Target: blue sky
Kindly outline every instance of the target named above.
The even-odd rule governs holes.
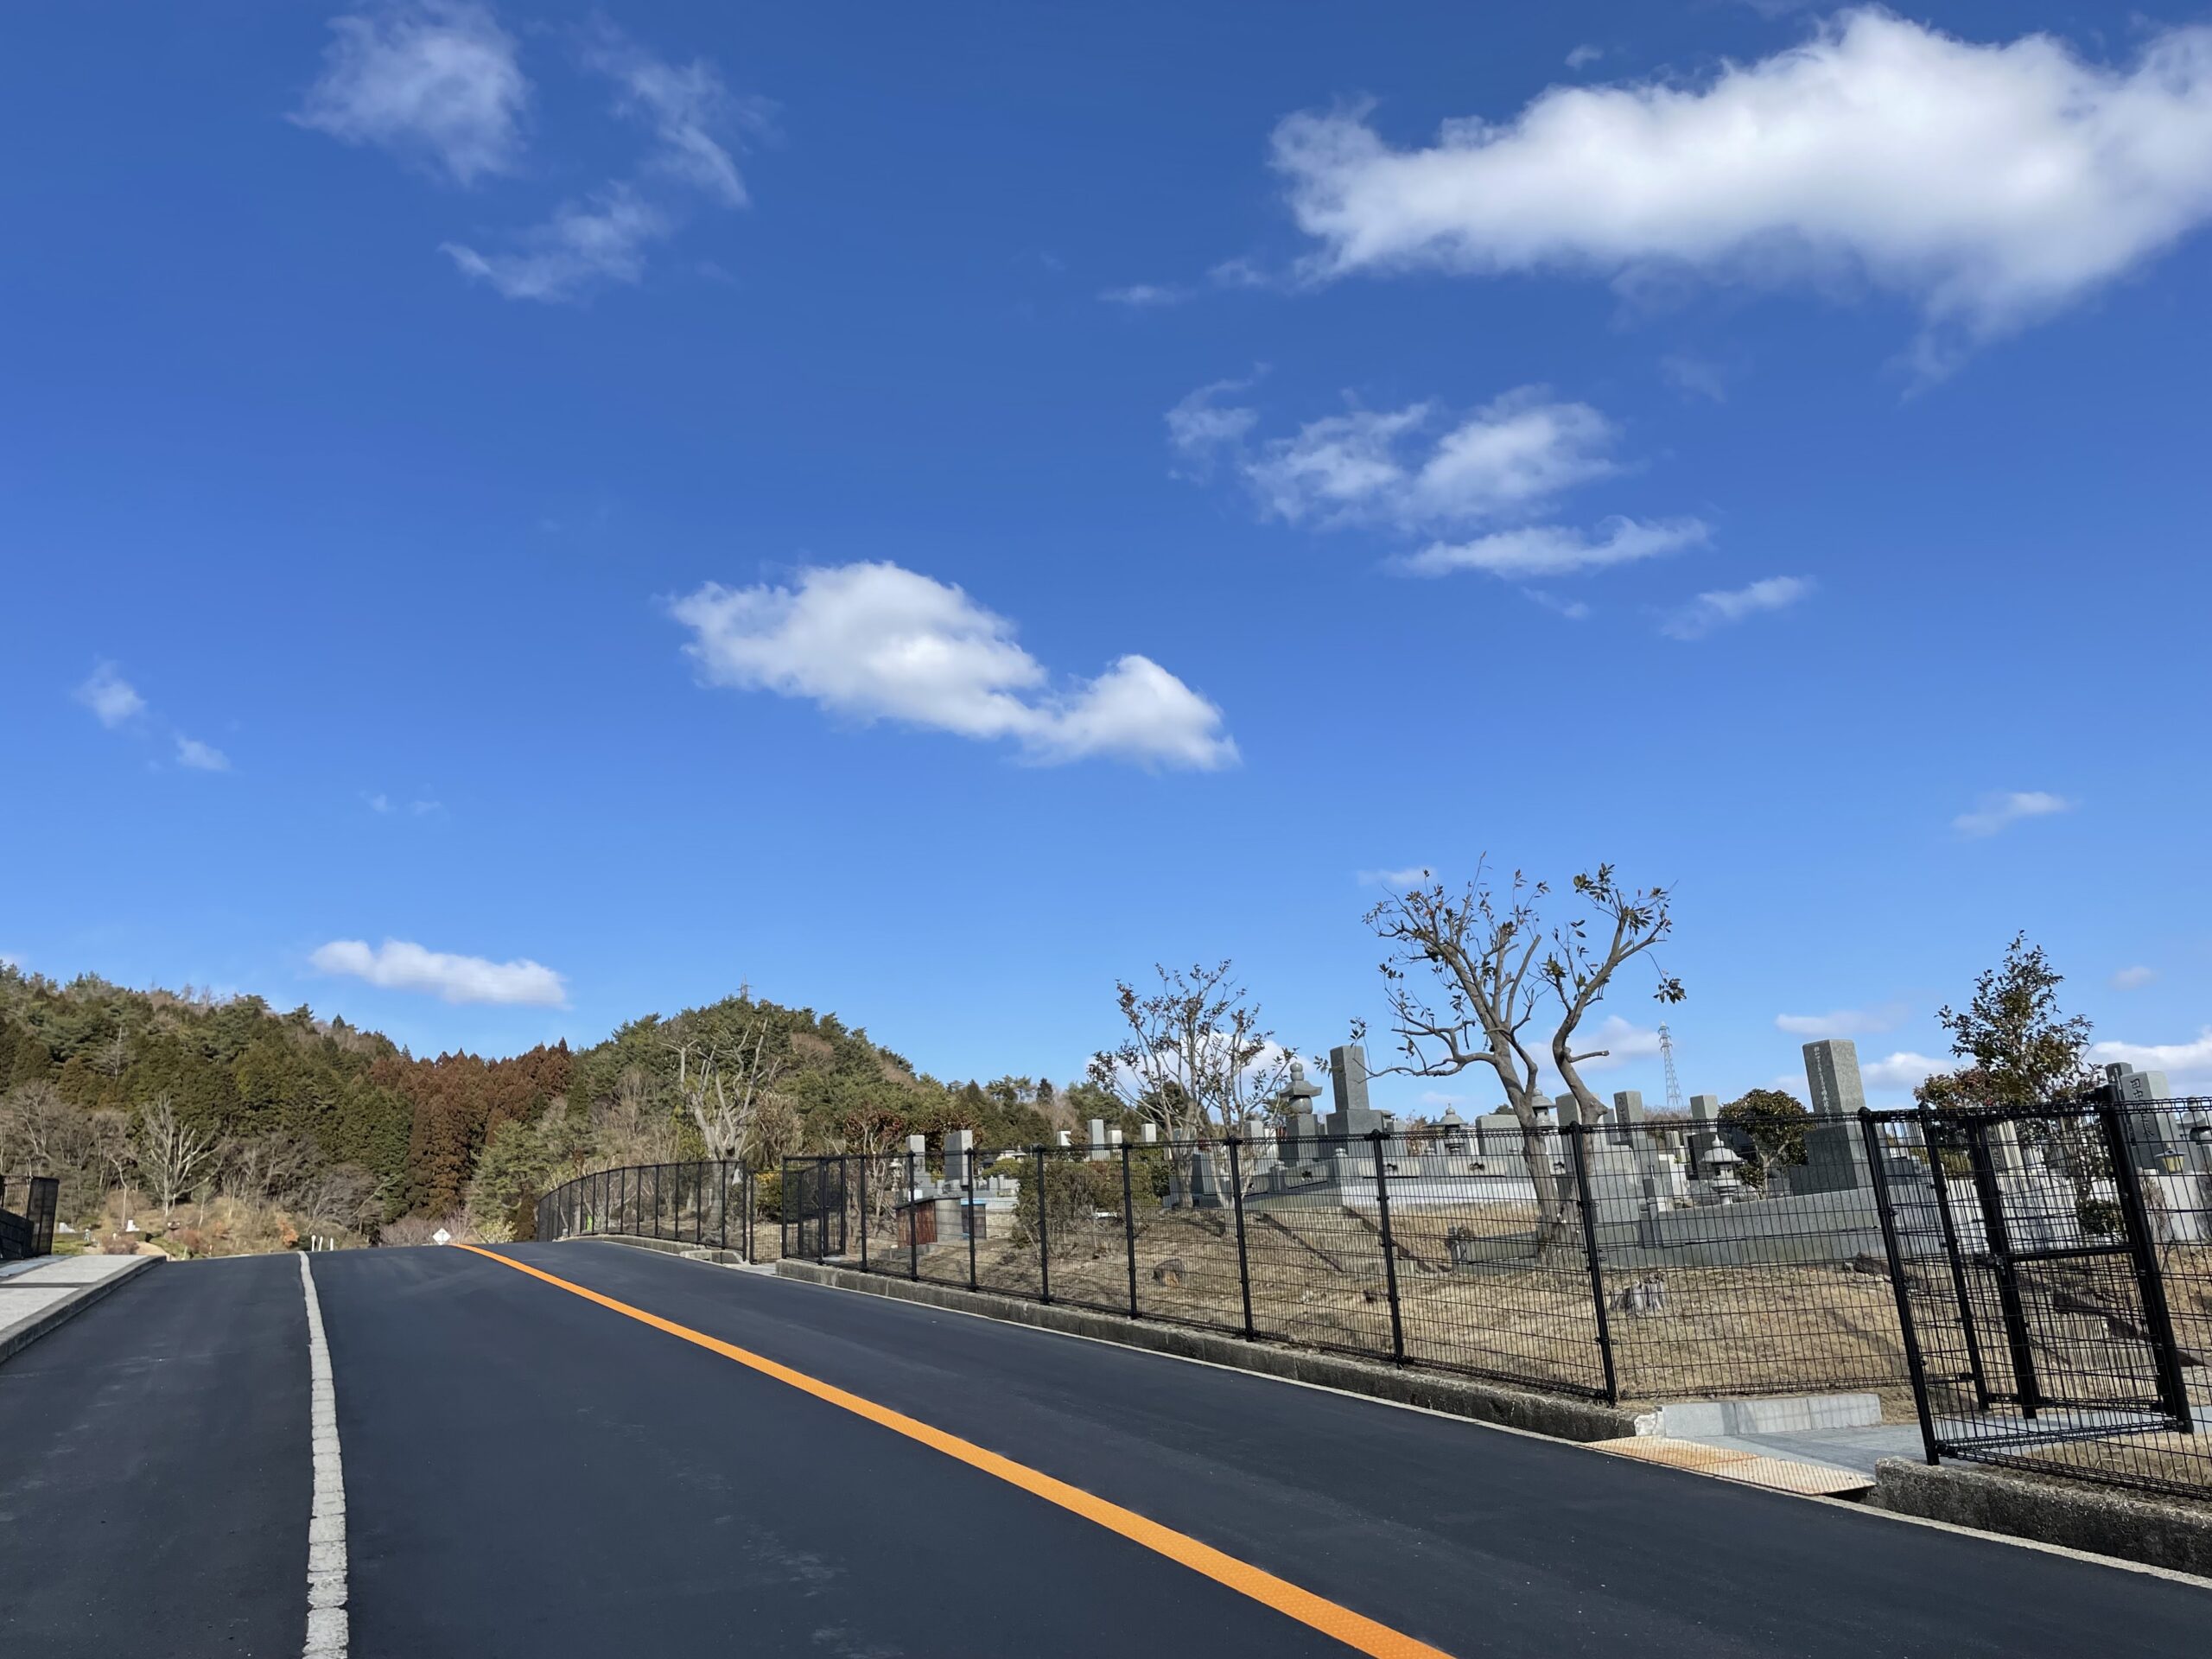
[[[14,19],[0,118],[10,128],[0,502],[10,750],[0,951],[41,972],[244,988],[379,1027],[418,1050],[508,1051],[735,989],[838,1011],[938,1074],[1072,1074],[1111,1033],[1115,977],[1230,956],[1287,1041],[1319,1050],[1381,1001],[1362,914],[1389,871],[1520,865],[1557,881],[1599,860],[1676,888],[1683,1084],[1727,1094],[1792,1074],[1808,1035],[1854,1034],[1884,1099],[1943,1050],[1930,1016],[2022,928],[2047,946],[2109,1050],[2212,1090],[2212,893],[2205,870],[2205,386],[2212,378],[2212,13],[1948,3],[1923,16],[1714,3],[1680,6],[869,7],[565,6],[48,8]],[[1612,997],[1622,1052],[1595,1085],[1660,1090],[1646,984]],[[1493,1100],[1477,1079],[1389,1090]]]

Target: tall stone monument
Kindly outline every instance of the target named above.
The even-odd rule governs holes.
[[[1871,1179],[1866,1160],[1863,1133],[1854,1116],[1866,1104],[1855,1043],[1847,1039],[1830,1039],[1802,1046],[1810,1108],[1816,1121],[1806,1134],[1806,1165],[1782,1172],[1791,1193],[1841,1192],[1870,1185]]]

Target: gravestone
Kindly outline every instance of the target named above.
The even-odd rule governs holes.
[[[1370,1107],[1368,1088],[1369,1077],[1363,1046],[1355,1044],[1336,1046],[1329,1052],[1334,1108],[1327,1118],[1326,1133],[1332,1137],[1343,1139],[1357,1138],[1386,1127],[1382,1116]]]
[[[1871,1186],[1861,1128],[1854,1116],[1866,1104],[1854,1041],[1832,1038],[1802,1046],[1810,1107],[1817,1121],[1806,1133],[1806,1165],[1776,1172],[1790,1194],[1846,1192]]]
[[[950,1185],[963,1185],[968,1179],[968,1168],[975,1133],[966,1128],[946,1130],[944,1140],[944,1180]]]
[[[2022,1175],[2024,1167],[2016,1124],[2005,1122],[1991,1125],[1986,1132],[1986,1141],[1993,1170],[2000,1178]]]
[[[1107,1155],[1103,1119],[1093,1117],[1088,1122],[1088,1142],[1090,1161],[1105,1161]]]

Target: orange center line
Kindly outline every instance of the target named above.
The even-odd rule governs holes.
[[[1444,1651],[1370,1619],[1184,1534],[943,1430],[744,1349],[493,1251],[462,1244],[468,1250],[718,1355],[890,1430],[1043,1499],[1298,1621],[1373,1659],[1452,1659]]]

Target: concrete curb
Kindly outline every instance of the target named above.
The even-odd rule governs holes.
[[[2212,1511],[2110,1491],[2069,1487],[1978,1470],[1932,1465],[1902,1459],[1884,1459],[1878,1462],[1876,1484],[1864,1503],[1892,1512],[2144,1564],[2212,1579]]]
[[[83,1286],[73,1294],[22,1323],[0,1333],[0,1363],[9,1358],[164,1258],[135,1257],[135,1264],[95,1282]]]
[[[1585,1442],[1624,1438],[1638,1433],[1637,1414],[1594,1402],[1532,1394],[1491,1384],[1140,1320],[1061,1305],[1046,1305],[927,1282],[917,1282],[785,1259],[773,1266],[778,1276],[964,1313],[1331,1388],[1560,1439]]]
[[[738,1251],[639,1236],[616,1235],[579,1235],[583,1241],[614,1243],[708,1262],[717,1265],[742,1268],[764,1274],[773,1273],[769,1264],[748,1264]]]

